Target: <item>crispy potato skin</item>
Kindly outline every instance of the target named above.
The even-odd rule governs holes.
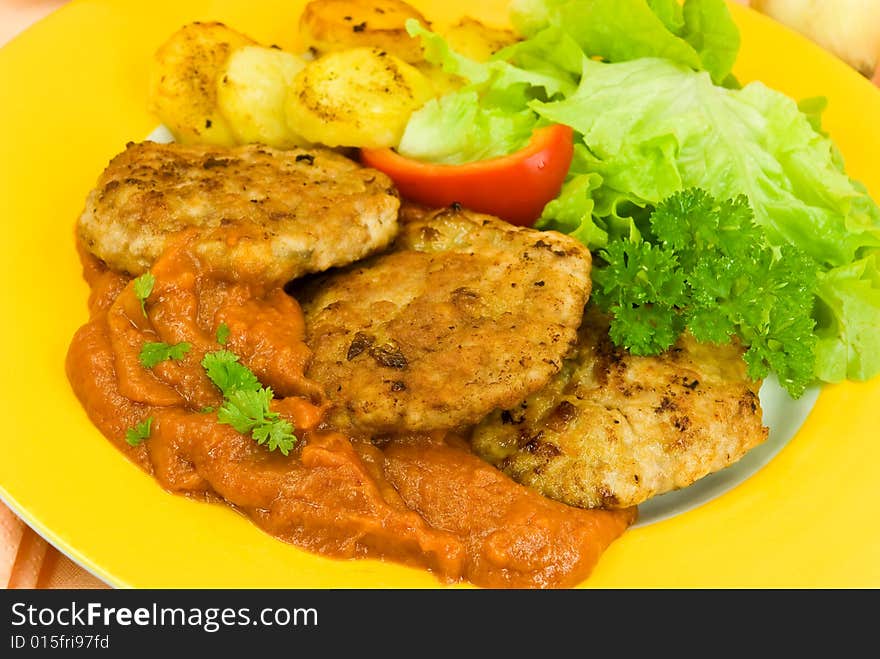
[[[417,69],[391,54],[376,48],[355,48],[330,53],[306,65],[296,78],[287,98],[286,114],[288,126],[309,141],[335,147],[390,147],[398,144],[411,114],[433,96],[434,88],[428,79]]]
[[[183,27],[173,34],[155,53],[150,73],[149,108],[170,130],[178,142],[185,144],[199,143],[230,146],[236,143],[234,133],[218,109],[216,81],[232,52],[242,47],[256,44],[252,39],[218,22],[196,22]]]
[[[233,52],[229,57],[217,80],[217,97],[219,110],[228,123],[237,144],[260,143],[277,148],[288,148],[307,145],[308,141],[290,129],[285,117],[285,103],[288,91],[296,76],[306,63],[303,59],[279,49],[259,46],[246,46]]]
[[[428,22],[420,12],[410,5],[399,0],[311,0],[304,9],[299,22],[300,35],[305,46],[320,54],[360,47],[374,47],[392,54],[409,63],[415,63],[423,60],[423,55],[420,40],[411,38],[405,28],[405,22],[412,17],[427,27]]]
[[[762,424],[762,413],[757,393],[760,382],[749,381],[739,345],[700,344],[686,334],[669,352],[653,357],[634,356],[613,346],[608,336],[608,320],[591,306],[586,313],[575,352],[549,385],[519,405],[494,412],[477,426],[472,436],[473,450],[517,481],[533,487],[546,496],[583,508],[625,508],[638,504],[655,495],[683,487],[740,459],[747,451],[764,441],[769,431]]]
[[[455,89],[462,81],[423,61],[420,40],[408,36],[404,23],[411,18],[429,24],[417,10],[398,0],[315,0],[307,5],[300,19],[304,42],[322,57],[308,63],[300,57],[274,48],[264,48],[247,36],[217,22],[188,24],[176,32],[156,51],[150,76],[149,109],[166,125],[179,143],[231,146],[256,142],[281,149],[318,143],[333,147],[390,147],[398,145],[411,114],[432,97]],[[446,31],[453,45],[475,59],[485,59],[514,38],[511,32],[488,27],[467,17]]]

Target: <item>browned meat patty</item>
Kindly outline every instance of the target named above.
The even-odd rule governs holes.
[[[701,344],[686,336],[667,353],[654,357],[635,357],[613,346],[607,334],[607,321],[592,308],[586,314],[575,353],[549,385],[519,405],[492,414],[476,428],[471,439],[474,450],[516,480],[533,487],[547,496],[579,507],[625,508],[642,502],[655,495],[683,487],[734,462],[767,438],[757,393],[760,383],[748,380],[740,346]]]
[[[495,218],[454,208],[428,213],[404,223],[391,252],[318,279],[296,294],[305,312],[308,340],[315,356],[307,376],[323,384],[336,408],[332,422],[373,434],[457,428],[473,424],[496,408],[510,406],[547,384],[573,346],[590,288],[590,253],[580,242],[561,234],[516,227]]]
[[[257,275],[280,282],[352,262],[386,247],[397,234],[399,199],[390,179],[378,171],[364,167],[332,151],[316,147],[283,151],[256,144],[232,148],[147,142],[130,145],[112,160],[88,198],[77,229],[85,247],[115,270],[137,275],[147,270],[162,251],[170,235],[193,226],[205,234],[199,250],[216,267],[234,276]]]

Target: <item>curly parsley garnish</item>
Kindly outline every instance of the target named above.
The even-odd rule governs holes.
[[[132,446],[137,446],[150,437],[153,418],[149,417],[126,431],[125,439],[128,444]]]
[[[812,311],[819,264],[790,244],[775,250],[769,243],[764,232],[754,221],[746,196],[720,202],[696,187],[671,195],[656,207],[641,237],[628,237],[612,241],[602,251],[593,276],[596,287],[593,297],[600,307],[613,315],[609,334],[614,342],[639,355],[655,355],[669,348],[686,328],[700,342],[726,343],[735,334],[748,349],[744,356],[751,379],[764,378],[772,369],[791,396],[798,397],[813,380],[817,339]]]
[[[133,288],[136,296],[140,303],[142,311],[145,317],[147,316],[145,308],[145,304],[151,293],[155,284],[155,276],[148,272],[147,272],[133,280]]]
[[[225,400],[218,412],[218,421],[231,426],[241,433],[249,433],[258,444],[267,446],[270,451],[278,450],[286,456],[293,447],[297,440],[291,423],[281,418],[279,414],[270,410],[273,393],[271,388],[263,387],[250,369],[240,363],[238,356],[228,350],[220,350],[206,354],[201,363],[209,378],[222,392]]]
[[[216,333],[216,339],[218,343],[222,346],[226,346],[230,333],[230,329],[225,322],[221,322],[218,327]]]
[[[151,369],[159,363],[168,360],[182,360],[191,348],[191,344],[187,342],[183,342],[173,345],[160,342],[147,342],[143,344],[139,357],[139,360],[145,368]]]

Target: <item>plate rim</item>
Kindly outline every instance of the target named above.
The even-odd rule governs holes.
[[[98,14],[104,24],[114,25],[127,23],[118,13],[125,13],[121,3],[115,3],[108,0],[93,1],[89,3],[76,0],[40,21],[0,49],[0,71],[3,71],[4,59],[11,59],[40,48],[48,41],[60,36],[60,43],[69,43],[69,36],[65,36],[63,30],[65,23],[80,21],[87,9]],[[136,581],[119,576],[109,569],[97,563],[66,539],[64,533],[45,524],[37,513],[32,514],[7,487],[5,481],[0,484],[0,497],[35,530],[54,546],[101,579],[118,587],[131,587]],[[863,403],[880,402],[880,378],[876,378],[869,383],[858,384],[848,383],[823,387],[809,418],[805,421],[805,426],[823,423],[815,419],[819,409],[819,416],[826,417],[841,400],[848,400],[854,397]],[[629,531],[608,550],[601,560],[596,572],[584,585],[601,587],[614,585],[615,581],[610,575],[615,570],[624,568],[626,561],[620,556],[626,545],[636,544],[636,540],[627,540],[639,530],[635,529]],[[788,30],[749,10],[735,6],[732,11],[739,22],[746,21],[751,26],[761,26],[781,35]],[[194,13],[207,11],[209,6],[235,4],[231,2],[207,2],[199,0],[183,3],[164,0],[156,4],[157,11],[175,14],[170,5],[183,4],[191,7]],[[773,463],[783,457],[788,463],[798,463],[797,456],[791,456],[793,445],[802,443],[804,429],[774,458]],[[828,54],[793,32],[789,38],[801,39],[800,46],[808,53],[813,49],[821,53],[822,58],[831,58]],[[155,121],[149,118],[144,109],[133,117],[127,127],[143,128],[144,122]],[[864,571],[864,581],[880,586],[880,570],[875,566],[873,572]],[[827,60],[824,69],[838,72],[849,71],[851,75],[859,76],[841,63],[832,66]],[[833,584],[839,581],[859,583],[859,574],[846,577],[838,573],[836,577],[830,577]],[[700,511],[709,507],[718,508],[715,500],[701,506]],[[0,439],[0,457],[8,454]],[[666,526],[675,520],[666,520],[654,526]],[[283,3],[289,13],[295,3]],[[693,514],[690,512],[675,519],[689,518]],[[83,308],[85,299],[80,299],[76,301]],[[880,539],[880,533],[876,532],[870,537]],[[102,441],[108,444],[98,432],[92,428]],[[645,543],[645,538],[639,538],[638,543]],[[148,130],[141,130],[138,134],[147,134]],[[731,493],[727,493],[720,498],[728,498]],[[289,551],[300,551],[292,548],[285,548]],[[740,578],[738,584],[748,580]],[[875,449],[873,455],[880,455]],[[395,569],[401,566],[391,564]],[[0,466],[0,476],[4,472]],[[880,496],[875,500],[880,504]],[[727,503],[722,508],[731,507]],[[415,2],[421,5],[432,4]],[[869,87],[871,82],[864,80]],[[6,303],[6,297],[0,298]],[[761,472],[767,472],[766,466]],[[465,6],[461,1],[458,5]],[[116,452],[117,457],[123,457]]]

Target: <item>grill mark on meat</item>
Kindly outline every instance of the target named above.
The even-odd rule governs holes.
[[[551,431],[560,432],[577,416],[577,408],[569,401],[563,399],[553,410],[548,417],[546,422]]]
[[[546,458],[553,458],[561,455],[562,453],[558,447],[552,443],[535,439],[528,443],[524,448],[530,453],[539,457]]]
[[[203,169],[209,170],[214,168],[223,167],[228,167],[233,161],[229,159],[223,158],[216,158],[212,156],[206,159],[202,165]]]
[[[543,240],[539,240],[534,243],[534,248],[540,249],[544,249],[550,251],[553,255],[562,257],[567,255],[567,251],[559,249],[548,243]]]
[[[346,358],[349,362],[369,348],[375,343],[375,337],[366,334],[362,332],[357,332],[346,354]]]
[[[664,395],[661,400],[659,405],[654,408],[654,412],[657,414],[662,414],[668,412],[674,411],[678,408],[670,396],[671,395]]]
[[[524,448],[535,441],[539,441],[543,435],[543,430],[533,434],[532,429],[528,427],[524,427],[519,430],[516,444],[518,448]]]
[[[369,355],[381,366],[400,370],[407,368],[408,362],[401,349],[394,341],[390,341],[382,345],[369,348]]]
[[[602,507],[611,508],[618,507],[620,502],[616,494],[606,486],[601,486],[598,491],[599,496],[602,502]]]
[[[525,415],[520,416],[519,418],[515,418],[510,410],[503,410],[501,413],[501,419],[502,423],[507,424],[513,424],[517,425],[522,423],[525,419]]]

